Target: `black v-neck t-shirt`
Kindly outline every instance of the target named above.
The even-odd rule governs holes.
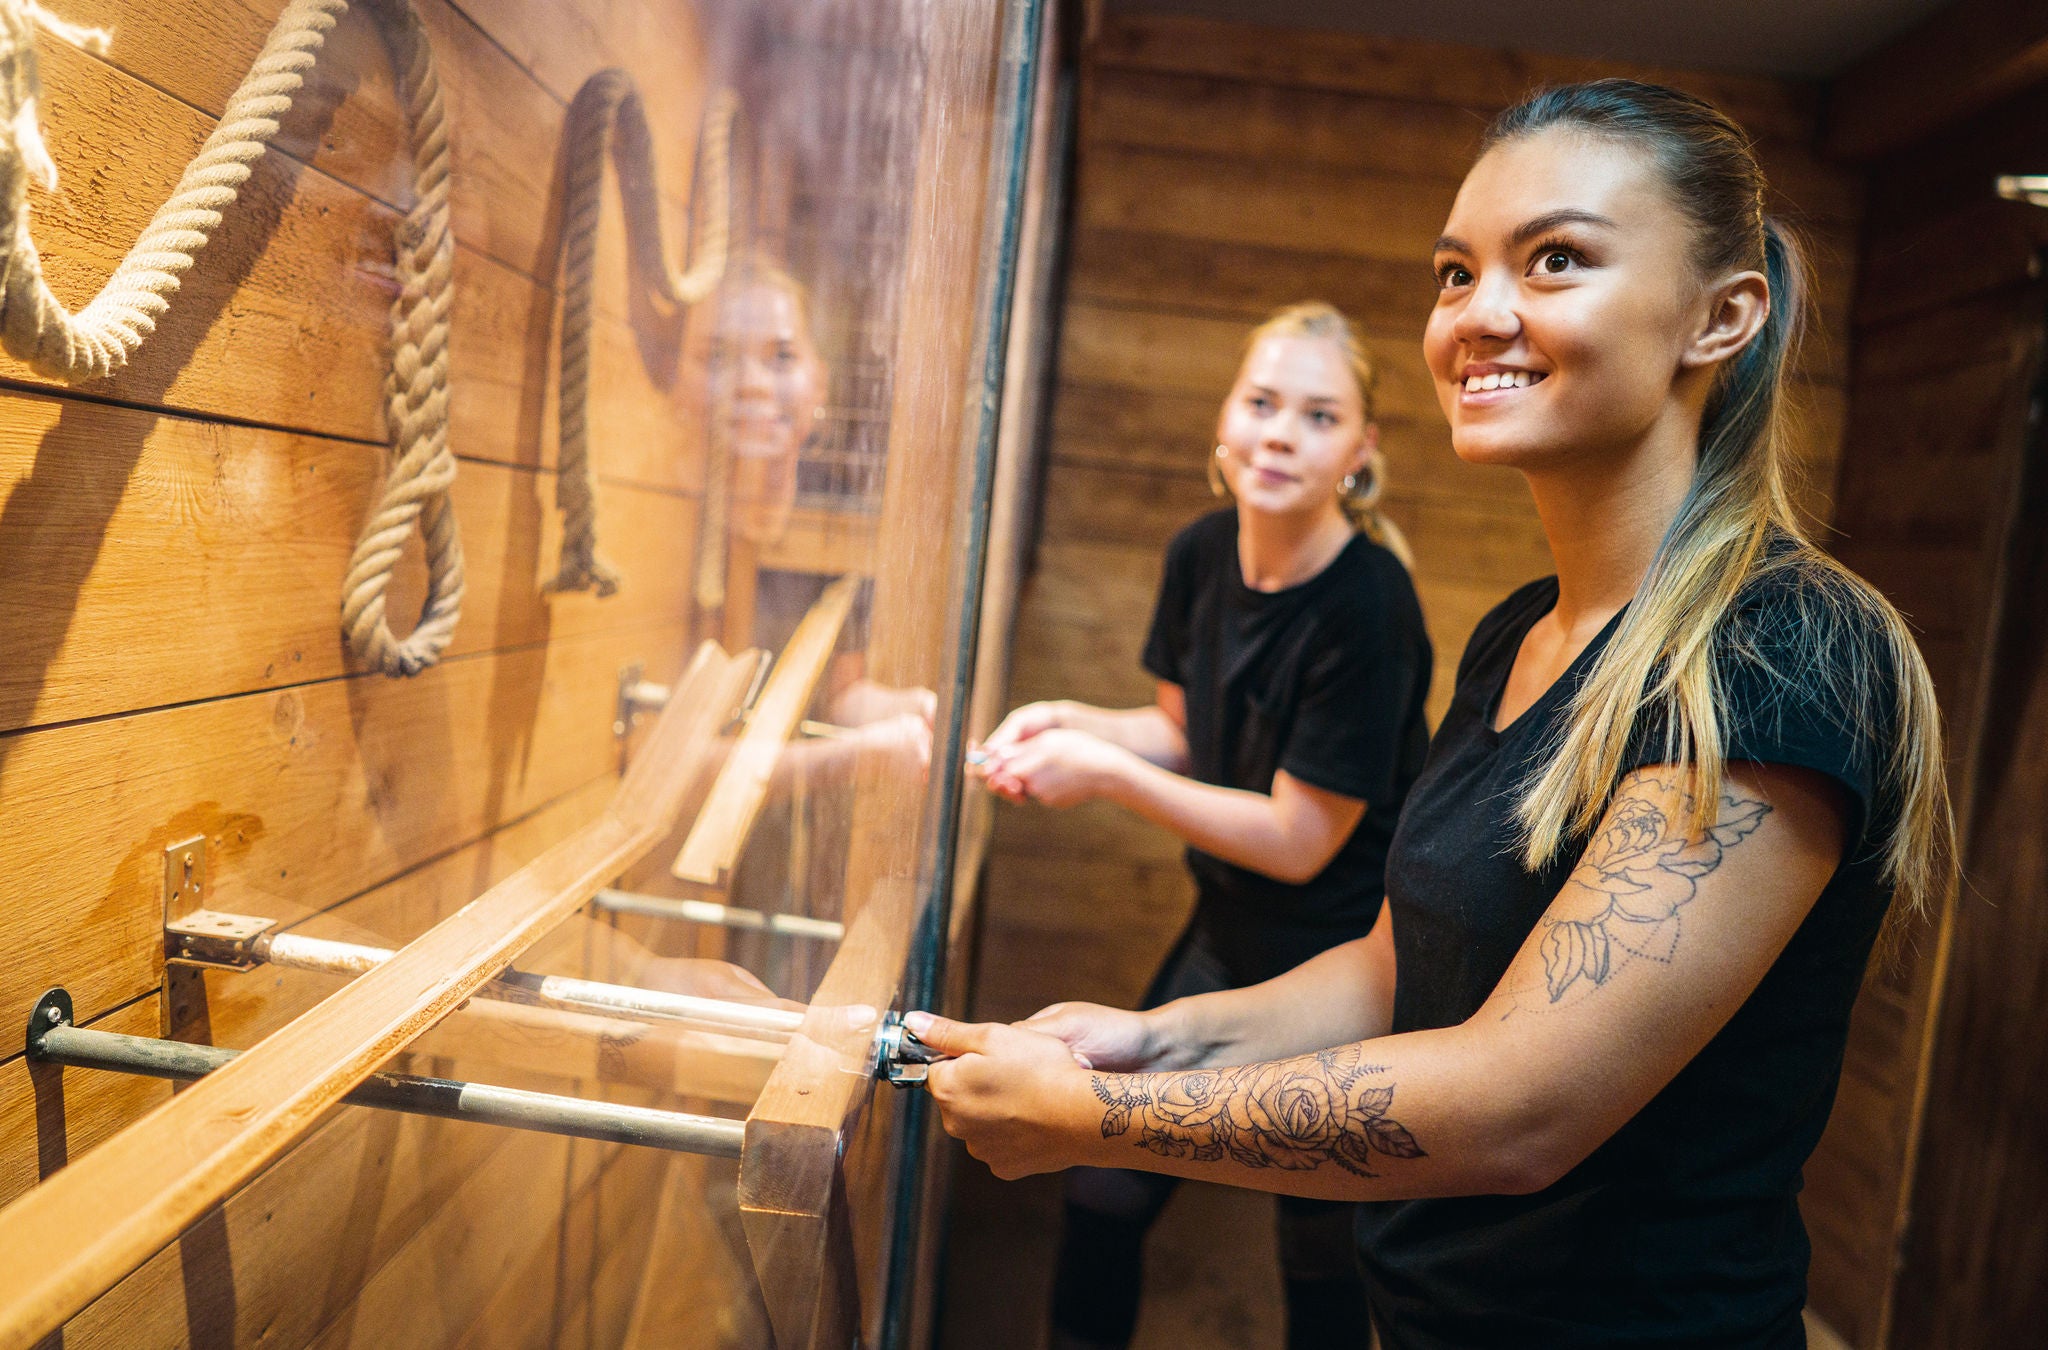
[[[1396,556],[1361,533],[1315,577],[1276,592],[1257,592],[1242,580],[1236,512],[1223,509],[1182,529],[1169,546],[1161,589],[1142,659],[1148,672],[1183,688],[1191,777],[1205,783],[1270,794],[1276,772],[1368,804],[1360,823],[1322,872],[1303,884],[1274,880],[1190,847],[1186,858],[1199,886],[1201,919],[1226,943],[1238,937],[1270,946],[1275,926],[1300,930],[1301,942],[1272,948],[1290,964],[1369,931],[1381,906],[1386,852],[1400,807],[1427,754],[1425,707],[1433,654],[1412,581]]]
[[[1803,766],[1839,783],[1850,811],[1844,860],[1781,956],[1723,1029],[1642,1111],[1556,1184],[1538,1193],[1362,1204],[1357,1233],[1385,1350],[1468,1350],[1472,1347],[1803,1347],[1801,1317],[1810,1249],[1796,1203],[1803,1165],[1821,1135],[1837,1088],[1852,1004],[1890,898],[1872,848],[1896,814],[1877,789],[1884,748],[1870,728],[1894,725],[1884,644],[1873,617],[1818,604],[1814,581],[1783,572],[1745,591],[1717,646],[1723,740],[1728,760]],[[1522,867],[1514,805],[1532,770],[1553,752],[1563,712],[1620,621],[1618,615],[1529,710],[1497,733],[1491,723],[1524,635],[1557,601],[1554,578],[1523,587],[1479,623],[1460,664],[1454,696],[1393,840],[1386,876],[1397,960],[1393,1032],[1457,1026],[1477,1012],[1574,868],[1583,840],[1533,874]],[[1801,625],[1834,625],[1833,660],[1860,663],[1860,671],[1816,671]],[[1664,761],[1657,727],[1637,727],[1628,768]]]

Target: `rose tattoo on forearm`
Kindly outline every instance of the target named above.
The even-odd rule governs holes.
[[[1286,1061],[1233,1068],[1138,1075],[1092,1075],[1092,1088],[1106,1108],[1101,1127],[1105,1140],[1136,1131],[1135,1145],[1163,1157],[1210,1161],[1231,1160],[1245,1167],[1311,1171],[1330,1161],[1362,1177],[1374,1177],[1374,1155],[1406,1159],[1426,1156],[1410,1131],[1389,1115],[1396,1086],[1374,1081],[1386,1067],[1364,1062],[1362,1046],[1348,1046]]]
[[[1634,783],[1615,799],[1602,826],[1592,839],[1565,889],[1587,903],[1588,918],[1547,920],[1540,948],[1549,1002],[1555,1004],[1581,983],[1588,988],[1604,985],[1621,963],[1633,957],[1668,965],[1676,952],[1682,929],[1682,909],[1696,897],[1698,880],[1720,867],[1725,852],[1752,833],[1771,809],[1764,801],[1722,794],[1716,823],[1703,834],[1692,834],[1687,823],[1694,802],[1672,782],[1651,776]],[[1674,799],[1681,802],[1675,817],[1658,803]]]

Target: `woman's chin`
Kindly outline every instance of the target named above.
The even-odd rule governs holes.
[[[1499,426],[1459,427],[1453,426],[1451,439],[1453,451],[1461,462],[1476,466],[1523,468],[1543,457],[1543,447],[1533,443],[1529,436],[1516,434]]]

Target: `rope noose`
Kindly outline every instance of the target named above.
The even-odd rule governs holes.
[[[594,311],[595,265],[605,154],[609,146],[618,175],[634,267],[666,303],[690,306],[709,296],[723,277],[728,249],[730,138],[738,101],[728,90],[715,91],[705,109],[702,131],[703,227],[687,271],[671,268],[663,238],[659,189],[654,173],[652,138],[641,97],[629,72],[613,67],[591,76],[577,92],[568,116],[567,178],[563,221],[557,500],[564,524],[558,575],[546,588],[552,592],[594,590],[602,598],[618,590],[619,573],[597,555],[596,509],[588,449],[588,406],[590,343]]]
[[[343,585],[342,626],[352,653],[389,676],[410,676],[435,663],[454,635],[465,589],[464,560],[450,494],[457,466],[449,444],[449,327],[453,296],[454,240],[450,221],[448,128],[429,38],[411,4],[386,0],[382,30],[407,108],[414,165],[414,205],[394,231],[398,292],[390,309],[390,363],[385,384],[386,423],[393,453],[381,499],[358,538]],[[385,592],[415,520],[424,540],[429,581],[419,620],[410,634],[399,640],[387,625]]]
[[[8,212],[7,233],[0,241],[0,345],[43,375],[74,383],[117,375],[150,334],[271,140],[348,0],[290,0],[205,143],[99,293],[74,315],[50,292],[31,233],[28,180],[53,191],[58,179],[38,124],[39,77],[34,42],[37,29],[96,52],[106,51],[109,34],[64,23],[32,0],[0,0],[0,206]],[[358,546],[343,609],[350,648],[391,675],[416,673],[438,657],[458,616],[462,589],[461,552],[446,494],[455,464],[446,451],[446,329],[452,244],[447,233],[447,134],[425,34],[405,0],[376,3],[411,105],[419,203],[398,229],[400,296],[393,310],[393,362],[386,399],[396,453],[381,506]],[[398,549],[392,545],[380,572],[362,567],[372,536],[387,538],[395,504],[407,524],[424,510],[431,578],[426,611],[414,636],[401,645],[384,628],[382,594]]]

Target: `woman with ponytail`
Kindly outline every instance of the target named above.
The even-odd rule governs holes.
[[[1953,878],[1938,718],[1926,668],[1899,614],[1814,544],[1788,502],[1783,391],[1796,346],[1802,290],[1797,247],[1765,211],[1765,185],[1743,133],[1709,104],[1668,89],[1614,79],[1537,93],[1494,122],[1435,249],[1439,298],[1424,345],[1460,458],[1523,471],[1547,533],[1558,575],[1520,589],[1479,624],[1461,660],[1454,699],[1406,805],[1386,866],[1387,916],[1369,935],[1256,988],[1182,1000],[1143,1014],[1067,1005],[1013,1028],[913,1021],[913,1030],[953,1058],[928,1078],[947,1126],[1003,1176],[1106,1161],[1301,1195],[1359,1200],[1359,1249],[1384,1347],[1801,1346],[1808,1245],[1796,1202],[1801,1173],[1831,1110],[1857,988],[1882,936],[1942,899]]]
[[[1385,855],[1402,800],[1423,762],[1431,653],[1400,533],[1377,509],[1385,475],[1372,414],[1374,368],[1347,319],[1331,306],[1311,302],[1285,308],[1254,330],[1220,417],[1209,471],[1213,490],[1234,503],[1189,525],[1171,542],[1143,662],[1158,682],[1154,705],[1117,711],[1064,701],[1031,704],[1013,711],[987,740],[981,772],[991,791],[1060,808],[1093,799],[1114,801],[1185,839],[1198,896],[1194,916],[1152,981],[1143,1006],[1262,982],[1370,931],[1381,904]],[[1072,1173],[1052,1312],[1056,1348],[1125,1345],[1137,1320],[1143,1239],[1173,1190],[1172,1176],[1098,1166]],[[1279,1212],[1290,1344],[1307,1348],[1363,1342],[1369,1320],[1351,1249],[1349,1206],[1287,1196]]]

